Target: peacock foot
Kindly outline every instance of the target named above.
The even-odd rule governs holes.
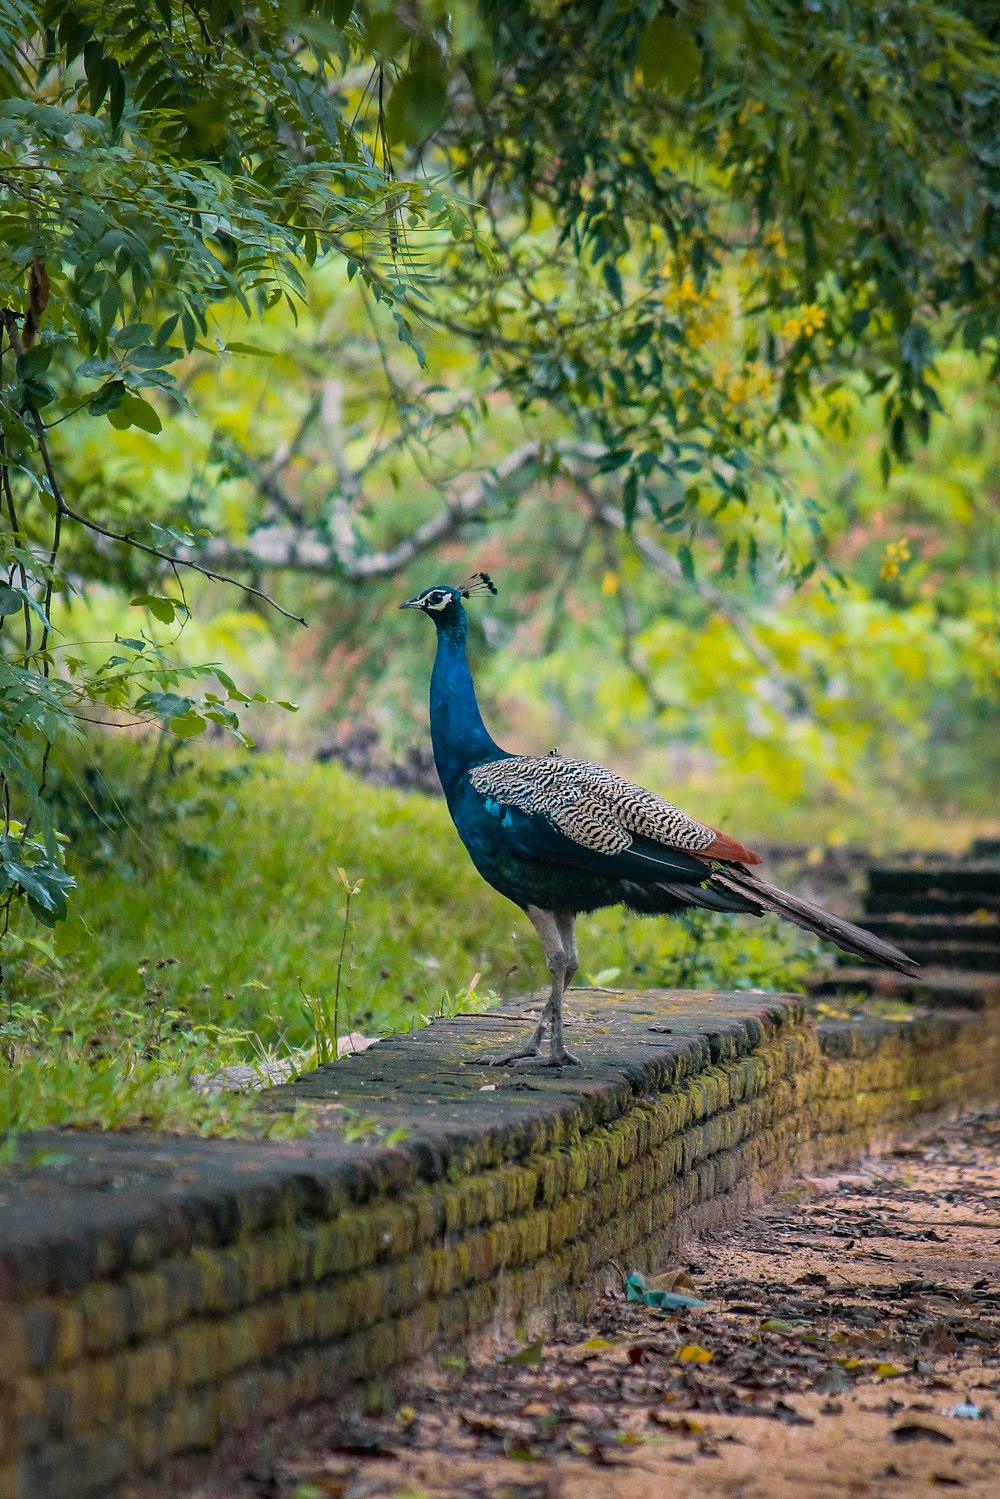
[[[487,1065],[494,1067],[513,1065],[517,1063],[540,1058],[540,1043],[536,1040],[527,1042],[523,1049],[497,1058],[489,1059]]]
[[[524,1068],[561,1067],[566,1065],[581,1066],[580,1059],[574,1054],[563,1048],[558,1051],[550,1050],[548,1054],[544,1056],[538,1053],[525,1055],[511,1059],[512,1064]]]

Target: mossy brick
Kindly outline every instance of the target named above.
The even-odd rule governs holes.
[[[266,1233],[241,1243],[231,1252],[237,1268],[243,1301],[256,1301],[289,1285],[293,1278],[294,1239],[288,1231]]]
[[[178,1453],[211,1449],[221,1436],[220,1411],[221,1401],[218,1388],[202,1386],[185,1389],[184,1398],[174,1401],[165,1412],[165,1423],[169,1436],[169,1452]]]
[[[119,1357],[123,1375],[123,1402],[128,1407],[148,1407],[164,1397],[172,1387],[174,1374],[174,1352],[169,1338],[159,1337],[126,1349]]]
[[[140,1322],[132,1286],[124,1280],[97,1280],[81,1292],[78,1304],[82,1323],[83,1350],[88,1354],[99,1354],[122,1346],[129,1342]]]
[[[54,1302],[48,1298],[4,1307],[3,1325],[2,1370],[0,1380],[9,1380],[44,1368],[54,1362],[58,1340],[58,1318]]]
[[[119,1432],[103,1433],[91,1442],[76,1440],[49,1444],[43,1449],[23,1454],[15,1467],[15,1493],[18,1499],[67,1499],[71,1496],[90,1494],[105,1495],[129,1472],[129,1456],[124,1434]]]

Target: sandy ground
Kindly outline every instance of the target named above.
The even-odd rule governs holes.
[[[341,1421],[332,1413],[278,1430],[265,1457],[226,1456],[211,1477],[185,1491],[189,1499],[590,1499],[905,1499],[951,1491],[1000,1499],[1000,1109],[929,1129],[916,1143],[830,1178],[801,1180],[777,1202],[729,1234],[691,1244],[683,1261],[706,1308],[666,1314],[609,1294],[586,1323],[566,1326],[544,1346],[511,1344],[469,1362],[445,1358],[419,1378],[386,1417]]]

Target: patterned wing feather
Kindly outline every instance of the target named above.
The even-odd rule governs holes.
[[[691,817],[670,802],[603,767],[550,753],[544,757],[516,756],[479,765],[470,772],[470,782],[483,796],[531,815],[543,815],[571,840],[592,851],[612,855],[630,848],[635,837],[702,856],[757,863],[758,857],[733,840]]]

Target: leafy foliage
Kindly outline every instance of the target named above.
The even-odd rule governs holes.
[[[758,740],[795,725],[802,756],[834,769],[844,727],[827,686],[831,648],[852,653],[873,615],[847,608],[834,636],[824,619],[805,648],[739,623],[744,601],[842,577],[842,526],[821,495],[794,493],[803,424],[855,420],[860,401],[878,401],[880,480],[920,449],[940,408],[945,350],[996,370],[998,24],[987,7],[930,0],[865,9],[843,0],[640,4],[469,0],[393,3],[94,0],[0,0],[0,749],[3,754],[3,923],[17,901],[44,923],[63,916],[69,883],[49,801],[49,746],[85,721],[160,721],[181,738],[212,730],[244,737],[238,714],[257,694],[195,652],[191,607],[207,581],[241,579],[249,610],[268,603],[259,574],[280,565],[352,581],[390,577],[473,521],[503,530],[520,505],[530,532],[539,513],[560,544],[619,603],[628,692],[669,720],[679,642],[745,693]],[[309,437],[345,427],[304,501],[283,483],[284,452],[235,438],[218,393],[235,385],[252,429],[246,393],[261,355],[275,356],[260,389],[296,415],[280,442],[301,460]],[[912,557],[893,553],[885,633],[900,660],[933,633],[920,608],[900,608]],[[969,645],[960,620],[934,670],[935,701],[966,682]],[[70,608],[115,618],[104,652],[62,636]],[[556,605],[566,594],[566,573],[546,557],[526,570]],[[329,362],[352,388],[353,418],[338,420]],[[109,592],[146,613],[138,630],[105,604]],[[268,314],[274,334],[243,341],[242,322]],[[456,476],[473,466],[479,488],[454,496]],[[811,655],[821,660],[807,691],[795,686]],[[604,647],[568,628],[566,648]],[[550,484],[542,506],[526,492]]]
[[[401,193],[411,219],[455,218],[459,210],[429,182],[399,183],[348,122],[330,75],[364,45],[363,32],[341,5],[302,10],[267,4],[252,15],[229,5],[183,6],[116,0],[28,6],[5,0],[0,19],[0,185],[3,212],[0,263],[0,484],[2,490],[0,711],[5,809],[0,875],[5,930],[13,901],[25,899],[36,918],[48,923],[65,916],[68,881],[45,795],[49,745],[82,718],[158,719],[183,738],[217,725],[243,739],[236,709],[251,700],[221,668],[186,663],[143,630],[115,639],[113,653],[97,664],[58,642],[53,603],[74,593],[79,575],[132,574],[146,561],[133,602],[161,624],[184,626],[189,614],[181,571],[217,576],[193,555],[199,532],[179,518],[147,513],[130,495],[124,523],[109,517],[101,499],[83,505],[59,478],[63,421],[96,420],[114,430],[160,434],[165,413],[186,408],[184,389],[171,367],[197,347],[237,355],[253,351],[238,339],[207,346],[209,309],[232,299],[248,317],[304,295],[301,266],[362,244],[369,259],[389,246]],[[198,696],[178,689],[206,676],[213,683]],[[414,282],[419,269],[409,256],[405,274]]]

